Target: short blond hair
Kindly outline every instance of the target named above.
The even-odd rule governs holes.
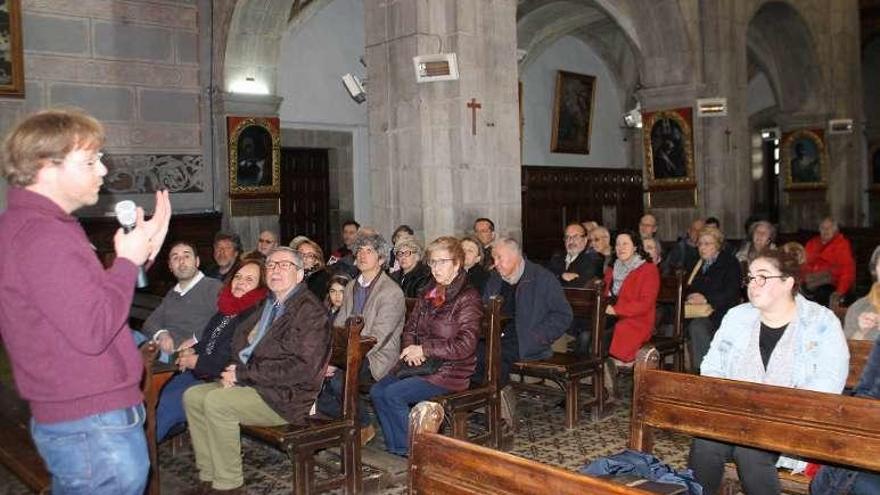
[[[698,239],[704,236],[708,236],[712,238],[715,242],[719,251],[723,247],[725,239],[723,233],[717,228],[713,226],[707,226],[699,230]]]
[[[24,187],[35,183],[38,172],[44,165],[45,160],[61,160],[74,149],[97,149],[104,145],[105,135],[103,127],[95,118],[81,110],[70,108],[60,108],[41,111],[27,116],[12,128],[6,136],[3,145],[3,161],[2,174],[11,185]]]

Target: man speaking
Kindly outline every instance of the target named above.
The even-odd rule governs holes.
[[[0,335],[10,359],[17,389],[31,407],[31,435],[52,477],[52,493],[141,494],[145,488],[149,462],[143,427],[145,414],[140,386],[143,364],[126,323],[139,267],[158,254],[167,232],[171,209],[167,192],[157,192],[154,218],[147,222],[138,208],[136,227],[126,235],[120,228],[113,239],[117,259],[105,271],[73,212],[82,207],[95,204],[107,169],[101,161],[104,131],[98,120],[77,110],[54,109],[27,116],[10,131],[3,144],[3,175],[9,184],[7,211],[0,215]]]

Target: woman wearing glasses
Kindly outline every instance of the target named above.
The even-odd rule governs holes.
[[[800,266],[794,256],[777,250],[767,250],[759,254],[750,264],[746,280],[749,302],[732,308],[723,320],[702,363],[701,375],[839,394],[845,385],[849,363],[848,347],[838,319],[829,309],[806,299],[798,293]],[[776,467],[780,454],[696,438],[693,442],[690,451],[689,466],[707,493],[716,493],[720,486],[725,462],[735,461],[744,490],[748,495],[781,493]]]
[[[411,405],[438,395],[467,389],[476,364],[476,347],[482,315],[481,295],[467,283],[467,275],[463,268],[465,256],[459,241],[453,237],[440,237],[427,247],[427,262],[433,276],[432,281],[418,298],[414,309],[404,328],[399,366],[371,388],[370,394],[383,431],[387,450],[395,455],[408,455],[407,420]]]
[[[414,237],[405,236],[399,239],[394,247],[394,254],[400,269],[392,273],[391,277],[401,287],[406,298],[414,298],[418,296],[420,291],[424,288],[432,281],[431,276],[431,270],[426,264],[422,262],[422,251],[421,247]]]
[[[323,301],[327,293],[330,275],[325,266],[323,252],[319,245],[310,239],[306,239],[299,242],[295,248],[302,258],[304,266],[307,288],[317,297]]]

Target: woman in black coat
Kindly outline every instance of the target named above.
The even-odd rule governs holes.
[[[426,264],[422,262],[422,249],[418,242],[412,237],[402,237],[394,247],[395,258],[398,262],[400,269],[394,272],[390,275],[392,279],[399,284],[406,298],[414,298],[433,280],[430,268]]]

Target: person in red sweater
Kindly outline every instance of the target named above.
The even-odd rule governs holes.
[[[606,326],[612,329],[609,353],[617,366],[632,366],[639,348],[650,339],[655,322],[656,300],[659,292],[660,278],[658,269],[644,249],[639,233],[629,230],[623,230],[616,236],[614,258],[612,264],[605,272],[605,295],[611,298],[606,310]]]
[[[833,293],[844,297],[852,287],[855,277],[855,263],[850,242],[840,233],[837,222],[832,217],[827,217],[819,224],[819,235],[809,240],[805,247],[806,255],[806,262],[802,268],[804,280],[803,292],[806,297],[827,307]]]
[[[138,207],[136,226],[128,235],[119,228],[113,239],[116,258],[108,269],[103,268],[73,211],[96,203],[107,169],[101,161],[105,130],[97,120],[81,111],[50,109],[26,117],[11,130],[4,142],[3,175],[9,183],[8,208],[0,217],[0,335],[10,360],[17,391],[29,404],[32,415],[30,434],[52,477],[52,493],[142,494],[146,485],[149,463],[143,425],[145,414],[140,384],[144,366],[127,323],[139,266],[157,255],[168,230],[171,208],[167,192],[157,192],[154,217],[145,223],[143,211]]]

